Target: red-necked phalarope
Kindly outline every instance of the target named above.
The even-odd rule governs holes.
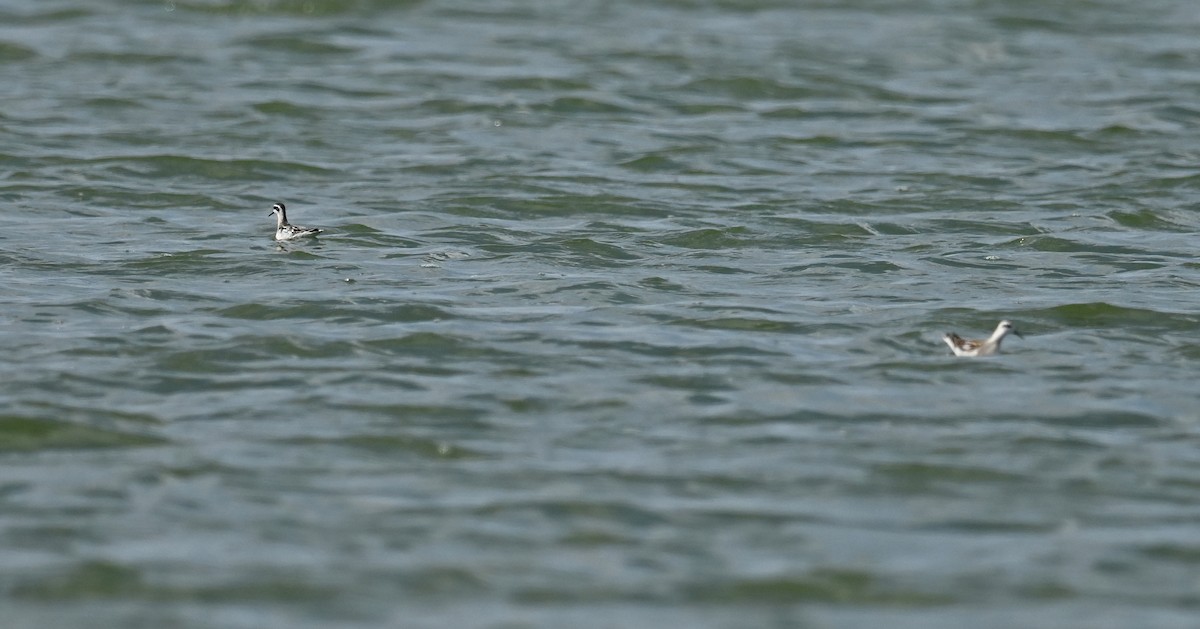
[[[271,215],[277,216],[277,229],[275,235],[275,240],[280,241],[315,236],[324,230],[316,228],[309,228],[288,223],[286,215],[286,209],[284,203],[276,203],[272,207]]]
[[[1020,332],[1014,327],[1013,323],[1007,320],[1002,320],[988,339],[984,340],[972,340],[964,339],[953,332],[945,333],[943,339],[956,356],[974,357],[979,356],[988,356],[999,352],[1002,340],[1011,332],[1019,337],[1023,338]]]

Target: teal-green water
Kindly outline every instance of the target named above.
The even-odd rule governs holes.
[[[0,342],[0,624],[7,628],[623,627],[1193,628],[1200,603],[1200,419],[1196,241],[1200,178],[1200,8],[1188,0],[1058,2],[937,0],[583,2],[318,0],[15,0],[0,7]],[[994,359],[953,359],[939,337],[947,330],[983,336],[1005,317],[1023,329]],[[284,201],[294,222],[327,229],[319,240],[278,247],[269,210]]]

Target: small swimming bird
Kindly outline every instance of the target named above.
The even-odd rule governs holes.
[[[964,357],[988,356],[999,352],[1002,340],[1011,332],[1019,337],[1024,338],[1011,321],[1003,320],[987,340],[974,340],[964,339],[951,331],[944,335],[943,339],[951,349],[956,356]]]
[[[272,207],[271,215],[277,215],[277,229],[275,235],[275,240],[279,241],[295,239],[305,237],[313,237],[324,230],[316,228],[309,228],[290,224],[287,219],[286,214],[286,206],[282,203],[276,203]]]

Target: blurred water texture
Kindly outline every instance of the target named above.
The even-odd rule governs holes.
[[[6,628],[110,626],[199,628],[412,627],[978,627],[1193,627],[1200,602],[1200,441],[1196,328],[1200,6],[1184,0],[1037,3],[1024,0],[541,2],[268,0],[13,0],[0,9],[0,280],[4,286],[0,316],[0,603]],[[1025,332],[993,360],[954,360],[938,339],[945,330],[983,336],[1005,317]],[[329,230],[313,243],[276,245],[268,210],[280,200],[294,222]]]

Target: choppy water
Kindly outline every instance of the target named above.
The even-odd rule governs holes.
[[[1172,627],[1194,627],[1200,596],[1200,421],[1196,238],[1200,193],[1200,7],[1189,0],[1063,2],[935,0],[585,2],[320,0],[18,1],[0,7],[0,304],[0,601],[5,627],[307,628],[328,627]],[[1006,317],[1025,331],[992,360],[953,360],[938,339],[945,329],[981,336]],[[270,240],[272,202],[287,202],[293,222],[329,229],[319,241],[280,247]]]

